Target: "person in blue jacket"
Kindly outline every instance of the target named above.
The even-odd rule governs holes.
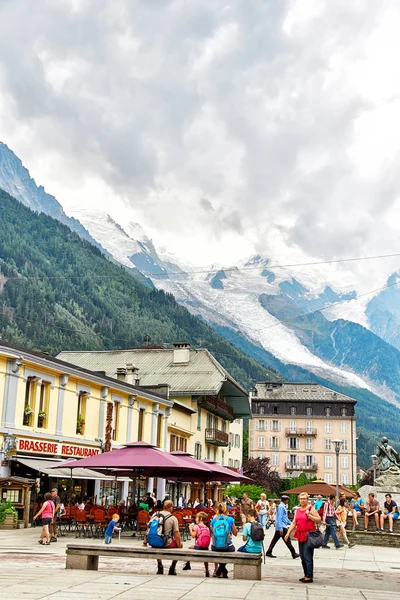
[[[284,538],[291,523],[288,517],[288,507],[289,497],[286,495],[282,495],[280,503],[277,510],[275,524],[275,533],[266,552],[266,557],[272,558],[276,558],[276,556],[272,554],[273,549],[278,541],[282,539],[291,553],[293,560],[301,556],[296,551],[291,542],[290,538],[286,541]]]

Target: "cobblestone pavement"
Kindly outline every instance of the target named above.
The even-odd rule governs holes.
[[[76,540],[73,534],[45,547],[38,545],[39,529],[27,530],[0,531],[0,599],[23,599],[27,598],[48,600],[137,599],[143,598],[177,600],[182,598],[195,600],[203,597],[245,600],[262,600],[273,595],[282,600],[329,600],[343,594],[350,595],[356,600],[400,600],[400,549],[361,546],[349,550],[321,549],[316,552],[314,584],[305,585],[298,582],[302,572],[299,560],[293,560],[283,543],[279,542],[275,548],[276,559],[268,559],[262,569],[262,581],[204,579],[202,564],[193,564],[192,570],[183,572],[178,564],[178,577],[155,576],[155,562],[136,559],[110,559],[100,558],[99,572],[65,570],[65,547],[68,542],[81,543],[88,541],[101,544],[101,540]],[[120,542],[116,538],[113,544],[140,545],[141,541],[131,537],[123,537]],[[269,530],[265,544],[268,544],[273,532]],[[237,547],[241,540],[237,539]]]

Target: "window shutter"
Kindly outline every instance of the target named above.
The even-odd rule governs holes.
[[[278,430],[280,433],[281,429],[281,422],[279,419],[278,424]]]

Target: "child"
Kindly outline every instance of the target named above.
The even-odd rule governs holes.
[[[190,524],[189,527],[191,537],[195,539],[194,545],[189,547],[189,549],[202,550],[208,550],[211,538],[210,530],[205,524],[204,522],[208,517],[207,513],[203,512],[198,512],[196,515],[196,524],[194,525]],[[208,566],[208,562],[204,562],[205,572],[205,577],[210,577]],[[183,568],[183,570],[191,570],[191,566],[189,560]]]
[[[243,540],[247,543],[239,548],[238,547],[238,552],[255,553],[263,553],[263,540],[264,534],[263,528],[257,521],[257,513],[254,509],[250,509],[247,516],[247,522],[244,527],[242,532]],[[258,537],[262,537],[261,541],[253,539],[252,534],[252,523],[256,523],[256,527],[260,529],[261,531]]]
[[[113,513],[112,519],[108,524],[108,525],[105,531],[105,538],[104,543],[106,544],[110,544],[112,540],[112,537],[114,530],[119,531],[121,531],[121,528],[116,527],[116,523],[117,524],[119,520],[119,516],[116,512],[114,515]]]

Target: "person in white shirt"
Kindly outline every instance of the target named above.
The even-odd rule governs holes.
[[[267,515],[268,509],[268,505],[266,497],[266,494],[262,493],[259,500],[257,501],[256,506],[255,508],[258,514],[258,520],[262,527],[265,528],[266,526]]]

